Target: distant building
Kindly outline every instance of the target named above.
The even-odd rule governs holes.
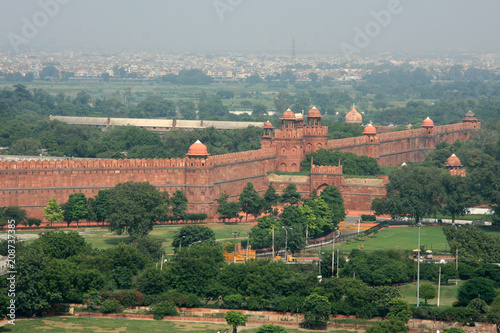
[[[345,123],[354,124],[362,124],[362,116],[355,108],[353,104],[353,108],[346,114],[345,119]]]

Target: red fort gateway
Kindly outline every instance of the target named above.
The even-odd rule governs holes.
[[[341,166],[312,166],[310,176],[276,175],[274,171],[299,171],[301,162],[307,153],[323,148],[369,156],[377,159],[380,165],[398,165],[404,162],[422,161],[428,151],[434,149],[438,142],[467,141],[480,124],[472,112],[468,111],[461,123],[435,127],[432,120],[428,118],[423,121],[422,128],[396,132],[387,132],[387,128],[369,125],[365,127],[363,136],[336,140],[328,140],[328,128],[321,125],[321,115],[318,109],[312,108],[307,115],[306,121],[289,110],[283,112],[281,128],[275,130],[269,121],[264,124],[261,149],[210,157],[205,146],[199,141],[191,146],[185,158],[173,159],[131,159],[117,160],[107,159],[77,160],[73,159],[8,161],[0,161],[0,206],[16,205],[26,209],[31,216],[42,217],[43,209],[51,198],[56,198],[59,203],[66,202],[70,194],[83,193],[88,197],[95,196],[100,190],[113,188],[116,184],[131,181],[152,183],[158,190],[172,193],[179,189],[185,193],[189,201],[188,211],[194,213],[206,213],[210,219],[216,217],[216,200],[226,191],[232,200],[236,200],[246,184],[250,181],[262,196],[270,183],[280,192],[292,182],[305,197],[314,189],[320,191],[327,186],[337,186],[343,197],[347,211],[369,211],[371,200],[385,195],[387,177],[371,178],[343,178]],[[346,117],[346,122],[361,122],[361,117],[354,107]],[[460,162],[453,161],[452,168],[457,175]]]

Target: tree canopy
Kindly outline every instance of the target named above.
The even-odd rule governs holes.
[[[108,192],[109,214],[108,218],[110,229],[120,235],[126,232],[133,238],[137,238],[146,235],[152,230],[154,222],[159,220],[165,207],[165,201],[163,196],[150,184],[146,182],[142,183],[127,182],[118,184]]]

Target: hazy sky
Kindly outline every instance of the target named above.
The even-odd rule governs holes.
[[[188,51],[205,52],[223,51],[268,52],[291,52],[292,38],[296,39],[296,53],[340,53],[342,46],[350,45],[362,52],[429,52],[466,51],[478,53],[487,52],[500,52],[500,1],[495,0],[270,0],[38,0],[0,0],[0,45],[11,48],[17,41],[18,45],[84,48],[120,48],[131,50],[156,50],[168,52]],[[379,24],[372,13],[385,13],[379,17]],[[36,32],[25,27],[35,23]],[[361,38],[359,31],[370,34]]]

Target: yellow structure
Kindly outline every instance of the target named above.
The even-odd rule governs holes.
[[[248,251],[246,249],[240,250],[236,252],[231,252],[223,251],[223,254],[225,258],[225,261],[230,262],[244,262],[248,260],[255,259],[256,257],[256,251],[251,249],[251,246],[249,246]]]

